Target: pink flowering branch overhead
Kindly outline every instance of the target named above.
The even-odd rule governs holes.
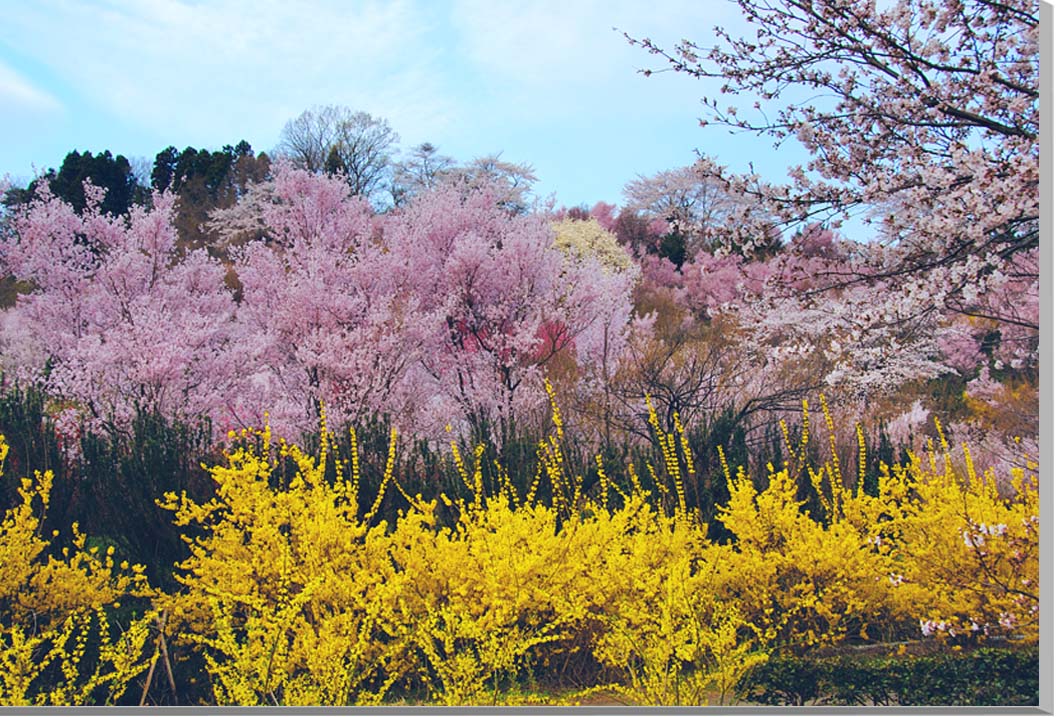
[[[669,51],[646,39],[628,39],[667,61],[670,70],[701,78],[720,78],[720,93],[758,98],[753,111],[723,106],[718,96],[704,98],[706,117],[701,121],[774,138],[776,145],[795,137],[812,155],[807,164],[790,169],[791,184],[775,186],[752,174],[738,176],[708,160],[701,170],[726,182],[731,191],[756,197],[789,225],[864,210],[879,229],[879,243],[842,277],[833,277],[832,285],[912,277],[936,286],[946,308],[973,313],[983,311],[972,285],[986,284],[994,273],[1024,277],[1026,262],[1014,258],[1038,246],[1039,190],[1039,85],[1038,4],[1025,0],[997,3],[986,0],[901,0],[883,8],[868,0],[735,0],[756,33],[743,39],[716,27],[721,44],[708,49],[687,39]],[[761,235],[748,213],[732,223],[743,231],[732,239],[744,244]],[[993,315],[998,322],[1031,323],[1020,311]]]

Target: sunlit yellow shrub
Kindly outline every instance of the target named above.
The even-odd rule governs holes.
[[[552,224],[556,234],[554,245],[574,258],[594,257],[604,267],[611,271],[625,271],[633,265],[630,255],[620,244],[613,233],[604,229],[596,218],[580,219],[567,219]]]
[[[897,547],[893,552],[892,580],[917,597],[919,624],[924,635],[979,637],[985,635],[1002,635],[1018,640],[1037,641],[1039,628],[1039,489],[1037,473],[1013,467],[1008,478],[1001,479],[992,468],[981,473],[974,468],[969,447],[962,447],[967,473],[958,474],[941,433],[941,447],[925,456],[912,455],[909,465],[891,467],[884,476],[890,481],[906,485],[913,494],[902,513],[895,514],[890,531],[896,534]],[[1029,470],[1036,465],[1028,460]]]
[[[753,666],[767,660],[766,642],[745,618],[738,601],[720,599],[713,590],[707,565],[691,566],[693,561],[687,559],[665,566],[654,590],[644,590],[634,597],[648,602],[627,601],[614,606],[606,618],[608,630],[599,637],[596,653],[604,663],[622,667],[627,677],[627,683],[609,686],[640,704],[665,705],[684,705],[723,704],[737,696],[737,684]]]
[[[435,677],[434,698],[449,704],[496,703],[499,687],[530,671],[537,647],[567,637],[576,620],[567,603],[577,577],[568,571],[569,536],[559,530],[555,510],[541,505],[514,507],[506,497],[481,498],[478,502],[458,505],[459,517],[455,525],[427,538],[418,535],[420,522],[412,517],[401,520],[393,534],[393,558],[413,589],[406,598],[407,617],[414,630],[415,646]]]
[[[155,615],[163,612],[181,655],[199,654],[217,704],[371,705],[396,700],[464,705],[553,702],[539,682],[576,659],[599,681],[567,696],[572,703],[602,689],[639,704],[721,704],[741,699],[742,677],[776,651],[855,641],[937,636],[965,641],[999,635],[1027,641],[1038,640],[1038,478],[1015,468],[1007,480],[975,469],[968,447],[955,462],[942,438],[938,446],[903,465],[884,466],[867,491],[863,434],[856,471],[843,473],[835,427],[823,401],[830,451],[817,466],[809,461],[807,407],[799,443],[786,435],[786,460],[755,481],[741,468],[726,471],[730,499],[715,514],[734,538],[716,543],[685,494],[696,479],[692,448],[677,414],[668,433],[646,399],[658,457],[642,481],[633,465],[611,476],[598,456],[591,482],[572,472],[558,399],[548,383],[553,430],[537,444],[538,469],[530,485],[517,489],[501,467],[492,490],[486,490],[480,448],[465,456],[454,443],[451,456],[467,497],[425,499],[407,494],[394,470],[398,436],[392,434],[380,491],[362,497],[356,435],[350,460],[340,459],[324,419],[319,456],[273,438],[268,428],[235,436],[225,464],[211,468],[216,494],[204,504],[170,492],[159,501],[185,530],[190,556],[177,568],[178,593],[154,596],[154,611],[116,631],[110,607],[122,598],[151,595],[141,567],[115,566],[112,551],[94,551],[74,525],[71,545],[51,556],[39,526],[52,486],[49,472],[22,481],[19,504],[4,515],[0,547],[0,701],[73,704],[115,700],[150,662],[143,659]],[[378,519],[383,498],[398,492],[406,508],[391,523]]]
[[[377,702],[401,673],[402,642],[387,630],[403,584],[389,557],[385,523],[371,527],[357,516],[356,482],[341,478],[331,483],[325,479],[327,452],[316,458],[284,443],[272,447],[268,430],[261,432],[263,451],[249,445],[230,451],[227,465],[211,469],[217,496],[200,506],[185,495],[167,494],[161,504],[174,512],[176,523],[201,529],[202,535],[189,542],[192,556],[181,564],[178,576],[186,591],[169,599],[171,614],[182,627],[181,638],[203,648],[217,704],[337,704]]]
[[[539,442],[537,480],[522,494],[501,476],[496,494],[484,491],[480,449],[468,458],[452,447],[456,469],[471,498],[426,500],[405,493],[393,471],[394,435],[381,492],[360,516],[358,465],[335,462],[336,481],[325,479],[332,438],[315,458],[262,432],[230,453],[228,465],[212,469],[218,495],[203,506],[171,493],[163,501],[181,525],[203,529],[179,575],[186,589],[166,605],[184,623],[185,639],[203,652],[218,704],[374,704],[392,696],[394,684],[443,704],[495,704],[526,697],[521,688],[576,653],[589,653],[621,680],[606,687],[644,704],[699,704],[737,700],[740,679],[778,647],[805,648],[844,640],[904,638],[915,632],[1010,633],[1037,638],[1037,480],[1017,473],[1004,497],[993,474],[978,475],[958,476],[945,454],[881,469],[876,491],[865,491],[865,452],[854,476],[843,475],[833,436],[828,457],[817,467],[807,461],[807,424],[797,446],[787,437],[787,461],[757,486],[742,468],[728,473],[729,501],[717,514],[735,539],[725,545],[711,542],[705,525],[686,505],[685,485],[695,477],[691,452],[678,417],[674,434],[663,431],[648,401],[661,461],[650,471],[655,495],[644,489],[633,468],[618,482],[597,464],[598,488],[587,495],[565,456],[563,422],[551,390],[553,433]],[[374,518],[389,485],[410,505],[391,526]],[[441,502],[455,521],[443,526],[437,512]],[[810,512],[802,495],[805,488],[814,495]],[[824,407],[828,430],[836,431]]]
[[[765,659],[769,637],[746,619],[739,600],[723,596],[716,577],[727,574],[719,565],[730,561],[727,547],[708,544],[705,525],[679,516],[666,516],[635,499],[608,522],[618,527],[611,537],[615,539],[591,576],[600,587],[593,606],[604,629],[596,635],[594,650],[600,662],[617,669],[626,677],[623,683],[609,686],[639,704],[670,705],[721,704],[736,697],[736,684],[753,665]]]
[[[700,635],[701,617],[695,610],[703,576],[700,570],[666,575],[674,564],[686,569],[704,545],[704,526],[658,514],[640,493],[618,508],[607,510],[596,501],[583,498],[574,514],[560,521],[556,508],[537,504],[516,506],[502,498],[485,499],[483,506],[465,506],[456,528],[438,535],[409,570],[414,586],[430,585],[432,592],[416,589],[414,596],[423,600],[420,646],[442,685],[434,698],[450,704],[493,703],[500,698],[497,687],[508,679],[531,676],[532,669],[554,668],[576,651],[591,651],[600,662],[625,674],[633,683],[629,693],[636,700],[661,704],[699,704],[698,695],[681,694],[677,685],[642,685],[653,678],[652,670],[687,669],[707,672],[713,684],[718,668],[730,670],[735,641],[722,642],[715,634]],[[657,606],[650,601],[667,590],[677,590],[691,602],[674,608],[668,620],[658,622]],[[654,653],[694,633],[691,651],[660,664]]]
[[[861,448],[857,476],[842,476],[833,437],[829,459],[817,468],[805,464],[806,442],[788,448],[790,459],[780,471],[771,470],[766,487],[759,491],[742,469],[729,479],[731,500],[720,511],[722,521],[737,536],[733,548],[738,553],[724,588],[742,597],[756,625],[782,624],[781,642],[803,646],[855,636],[888,639],[918,628],[927,636],[936,633],[967,637],[1002,634],[1036,640],[1038,628],[1038,477],[1013,468],[1005,497],[994,472],[976,473],[968,447],[963,447],[967,474],[958,473],[945,443],[925,457],[913,455],[908,465],[881,466],[876,494],[865,491],[865,448]],[[823,513],[813,518],[803,508],[793,476],[804,471]]]
[[[0,705],[82,705],[102,701],[110,703],[124,693],[132,680],[146,669],[149,662],[144,652],[155,615],[150,612],[134,620],[123,630],[112,624],[107,610],[118,607],[121,599],[146,597],[151,594],[141,566],[115,565],[112,547],[100,555],[97,548],[86,548],[86,538],[74,524],[72,545],[61,549],[61,559],[46,554],[50,543],[40,536],[42,519],[49,502],[53,478],[50,471],[22,479],[18,491],[21,502],[6,512],[0,525]],[[0,477],[8,449],[5,439],[0,435]]]
[[[681,571],[667,581],[657,576],[705,550],[705,527],[681,513],[676,517],[657,512],[641,489],[608,509],[609,491],[591,500],[579,492],[580,477],[564,475],[560,416],[555,405],[556,436],[544,443],[547,466],[539,478],[553,481],[549,505],[537,500],[537,485],[521,496],[509,483],[499,495],[483,494],[478,451],[469,467],[455,449],[455,464],[474,497],[456,503],[441,495],[457,518],[449,528],[437,525],[436,504],[405,495],[412,507],[393,525],[369,525],[378,500],[365,517],[357,515],[355,466],[338,471],[338,481],[325,481],[326,453],[315,459],[282,442],[273,447],[267,431],[260,434],[262,449],[247,445],[230,452],[228,465],[212,469],[218,495],[204,506],[170,493],[163,502],[180,524],[206,529],[191,543],[192,557],[181,565],[180,579],[187,591],[171,600],[171,613],[184,621],[186,640],[203,651],[218,704],[297,703],[334,704],[378,702],[395,682],[428,685],[430,699],[447,705],[504,702],[504,694],[573,652],[593,650],[601,661],[639,680],[643,645],[660,648],[679,634],[705,630],[703,641],[679,659],[728,691],[747,665],[730,659],[747,651],[737,636],[736,606],[711,607],[703,623],[696,596],[662,625],[655,624],[649,600],[662,589],[698,590]],[[636,698],[660,703],[685,699],[677,690],[634,691]],[[633,655],[613,637],[620,628],[621,639],[637,631]],[[399,485],[388,471],[382,485]]]
[[[622,682],[604,686],[636,703],[662,705],[723,703],[737,698],[737,683],[754,665],[765,659],[776,630],[749,622],[740,598],[722,590],[740,568],[729,546],[712,544],[707,537],[708,528],[686,504],[685,483],[694,478],[694,463],[678,416],[674,434],[662,430],[651,403],[646,399],[651,422],[661,453],[661,470],[649,470],[657,494],[645,491],[633,467],[629,465],[625,483],[631,491],[622,491],[597,461],[600,492],[588,499],[574,487],[559,502],[578,501],[579,511],[563,524],[563,536],[570,546],[566,570],[584,578],[568,588],[577,597],[569,611],[578,617],[582,641],[586,637],[597,660],[623,677]],[[564,466],[558,442],[550,441],[542,455],[551,484],[579,486],[581,478],[560,476]],[[553,406],[555,427],[560,436],[561,419]]]
[[[781,642],[805,648],[821,643],[837,641],[852,635],[866,637],[868,629],[906,616],[893,613],[893,598],[885,556],[868,541],[876,525],[856,525],[845,519],[832,520],[828,525],[814,520],[802,509],[805,501],[797,499],[797,485],[786,469],[769,473],[767,487],[759,491],[742,469],[730,482],[730,502],[720,512],[720,519],[736,537],[731,558],[724,567],[726,574],[719,579],[724,594],[738,595],[753,623],[762,629],[778,628]]]
[[[800,443],[794,446],[785,430],[787,460],[780,471],[770,467],[764,488],[758,489],[741,466],[732,474],[726,467],[730,500],[719,511],[719,518],[734,535],[733,556],[722,581],[724,593],[739,595],[753,624],[764,630],[774,630],[777,642],[802,648],[855,636],[867,638],[869,628],[881,628],[907,618],[898,610],[887,575],[886,549],[873,540],[893,503],[886,483],[879,497],[869,496],[863,489],[864,463],[860,462],[857,484],[847,487],[840,466],[828,411],[825,415],[831,431],[830,456],[819,468],[807,464],[808,417],[805,403]],[[807,500],[798,498],[798,477],[807,478],[822,514],[811,516],[805,508]]]

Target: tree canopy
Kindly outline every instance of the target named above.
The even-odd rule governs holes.
[[[753,111],[723,106],[719,96],[705,97],[703,125],[714,124],[774,138],[776,146],[794,138],[811,153],[807,164],[791,168],[789,185],[769,184],[753,173],[735,174],[711,161],[702,162],[701,173],[720,179],[731,192],[760,201],[787,225],[841,218],[858,211],[879,230],[870,252],[845,272],[831,277],[834,286],[893,277],[920,299],[922,308],[941,307],[1038,330],[1037,322],[1021,312],[987,304],[984,298],[1009,279],[1034,281],[1037,295],[1039,224],[1039,6],[1029,0],[904,0],[882,5],[869,0],[734,0],[755,31],[751,37],[736,37],[722,28],[714,29],[721,42],[710,49],[687,39],[669,51],[646,39],[627,39],[667,61],[667,69],[693,77],[721,79],[720,94],[756,97]],[[732,217],[733,239],[748,247],[762,235],[747,208]]]

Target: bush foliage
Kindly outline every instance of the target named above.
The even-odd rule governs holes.
[[[746,690],[754,701],[769,705],[847,705],[950,706],[1035,705],[1039,703],[1039,656],[1037,648],[985,647],[971,651],[912,656],[879,656],[863,658],[848,655],[819,658],[785,656],[773,658],[755,670],[747,681]]]
[[[0,534],[3,658],[7,667],[5,702],[194,701],[216,704],[377,704],[409,701],[464,705],[586,700],[599,691],[631,704],[722,704],[736,701],[948,704],[1022,702],[1031,697],[1030,652],[977,651],[865,662],[787,657],[854,644],[925,638],[929,644],[972,648],[998,637],[1032,646],[1038,641],[1038,484],[1033,471],[978,472],[965,449],[966,470],[957,470],[946,443],[881,470],[868,491],[864,457],[853,475],[844,475],[836,455],[810,462],[806,429],[798,442],[785,430],[785,461],[754,481],[743,468],[730,471],[719,448],[729,499],[715,511],[725,537],[717,538],[685,496],[697,476],[692,449],[677,417],[672,433],[651,413],[657,455],[645,468],[608,469],[600,454],[589,477],[573,471],[560,411],[552,392],[552,428],[538,444],[534,480],[517,486],[498,461],[486,481],[483,446],[466,452],[453,440],[445,467],[461,489],[428,495],[409,491],[397,469],[399,440],[392,430],[376,484],[370,480],[356,430],[339,439],[323,419],[318,448],[311,454],[263,429],[232,434],[223,460],[209,469],[214,491],[204,499],[183,489],[165,491],[158,501],[188,546],[166,590],[148,588],[143,566],[116,565],[113,546],[100,553],[74,525],[70,548],[39,537],[40,513],[47,507],[52,473],[25,480]],[[974,671],[1006,660],[1005,677],[988,681]],[[138,605],[134,616],[118,606],[126,596]]]

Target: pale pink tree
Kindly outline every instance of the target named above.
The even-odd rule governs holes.
[[[632,289],[639,280],[640,270],[626,247],[620,244],[612,232],[604,228],[603,221],[613,226],[615,206],[599,202],[588,212],[578,210],[564,213],[565,217],[552,225],[556,233],[554,244],[563,254],[562,280],[569,285],[568,299],[578,315],[589,319],[575,343],[576,370],[565,375],[566,381],[558,385],[575,407],[576,428],[586,440],[596,437],[607,446],[613,443],[616,407],[615,380],[623,359],[627,358],[632,326],[629,320],[633,313]]]
[[[554,244],[554,231],[543,214],[512,214],[496,202],[497,195],[490,188],[467,192],[464,187],[446,185],[419,196],[410,206],[385,218],[384,243],[398,295],[412,297],[418,321],[414,329],[419,350],[412,383],[420,389],[420,426],[435,435],[447,423],[489,434],[500,443],[520,420],[546,404],[541,381],[548,363],[561,353],[571,354],[582,364],[597,362],[629,320],[632,274],[606,272],[595,257],[570,258]]]
[[[947,370],[938,359],[936,340],[938,312],[921,312],[917,304],[882,280],[855,283],[840,287],[831,286],[834,278],[846,275],[860,246],[843,240],[825,227],[811,225],[794,237],[782,252],[764,260],[731,262],[732,257],[699,256],[689,274],[689,302],[700,305],[718,301],[701,289],[717,286],[729,296],[733,288],[739,297],[717,305],[730,313],[748,330],[747,341],[762,352],[767,363],[794,361],[809,362],[824,389],[855,400],[856,405],[864,406],[868,397],[896,391],[907,382],[935,377]],[[719,275],[702,280],[712,267],[719,269]]]
[[[901,398],[907,389],[951,371],[939,344],[942,313],[921,313],[914,301],[902,305],[885,281],[834,288],[829,281],[846,272],[860,246],[816,225],[796,236],[776,254],[754,259],[734,254],[700,252],[677,271],[668,261],[652,256],[643,261],[639,309],[659,311],[653,336],[632,345],[627,399],[632,410],[635,396],[648,390],[664,414],[679,412],[687,426],[727,409],[754,442],[781,417],[798,424],[803,399],[815,404],[823,391],[851,424],[860,419],[868,422],[902,412],[913,396]]]
[[[717,27],[721,44],[709,49],[686,40],[669,53],[648,40],[628,40],[667,60],[670,69],[696,77],[721,79],[720,93],[754,97],[767,113],[756,115],[721,105],[718,97],[706,97],[704,122],[773,137],[777,144],[794,137],[811,153],[806,165],[791,169],[791,185],[771,185],[757,176],[731,174],[714,163],[704,169],[733,192],[758,199],[786,222],[795,224],[816,217],[838,217],[863,207],[880,226],[878,242],[840,277],[832,277],[834,287],[891,278],[917,299],[923,312],[939,307],[974,315],[991,313],[985,298],[993,276],[1015,276],[1037,295],[1037,278],[1019,256],[1038,247],[1039,187],[1039,4],[1028,0],[997,3],[986,0],[901,0],[881,5],[870,0],[735,0],[754,30],[751,38],[738,38]],[[761,236],[747,214],[733,217],[734,240],[743,244]],[[1013,315],[1002,312],[993,316],[1037,335],[1038,324],[1029,318],[1033,312],[1017,309]]]
[[[976,415],[976,428],[1005,425],[996,439],[1010,439],[1013,424],[1026,443],[1037,432],[1039,181],[1039,4],[1028,0],[998,3],[987,0],[900,0],[884,4],[866,0],[734,0],[752,27],[751,35],[741,39],[717,27],[720,43],[711,49],[686,40],[670,52],[647,40],[628,39],[667,61],[668,70],[721,81],[718,93],[706,98],[703,122],[774,139],[776,148],[789,139],[798,140],[811,156],[806,164],[791,169],[789,184],[772,184],[752,173],[738,174],[706,162],[702,168],[732,192],[756,199],[787,226],[846,218],[854,211],[877,233],[805,284],[781,271],[766,293],[759,324],[780,349],[782,332],[794,338],[788,349],[818,347],[827,353],[826,381],[873,391],[874,400],[902,380],[936,371],[958,371]],[[760,233],[748,211],[732,215],[730,240],[733,248],[749,246]],[[724,106],[722,93],[757,100],[752,109]],[[768,316],[775,323],[815,328],[769,331]]]
[[[487,190],[496,202],[505,209],[513,213],[525,213],[532,209],[537,200],[532,193],[532,189],[537,179],[534,168],[529,163],[512,162],[501,158],[501,152],[477,157],[465,164],[456,165],[447,169],[440,182],[459,189],[465,193]]]
[[[716,246],[729,247],[729,228],[737,217],[740,222],[747,216],[751,217],[751,226],[760,227],[763,236],[754,238],[749,250],[765,247],[767,236],[772,236],[768,218],[761,209],[760,203],[747,196],[730,190],[725,181],[711,174],[709,170],[713,165],[710,160],[702,159],[690,165],[662,171],[650,176],[638,176],[624,187],[625,208],[638,213],[650,220],[664,222],[668,231],[684,238],[689,256]]]
[[[555,244],[555,234],[543,214],[513,214],[496,198],[508,196],[509,187],[475,189],[463,183],[445,183],[412,196],[408,204],[386,215],[377,215],[339,179],[279,165],[271,181],[248,192],[243,206],[213,217],[257,238],[235,251],[241,301],[238,309],[239,349],[245,360],[235,413],[246,423],[260,422],[266,409],[273,425],[291,433],[312,430],[322,404],[335,425],[384,415],[405,434],[446,441],[448,423],[460,434],[473,429],[500,442],[518,420],[526,419],[547,401],[540,380],[554,356],[565,355],[584,368],[615,357],[630,308],[632,272],[608,273],[597,256],[569,256]]]
[[[33,289],[6,312],[3,337],[4,355],[19,362],[14,368],[22,380],[38,381],[54,396],[68,402],[94,426],[122,430],[138,412],[157,412],[171,420],[194,421],[207,416],[220,431],[229,418],[226,405],[236,379],[230,351],[235,304],[224,283],[224,268],[203,250],[180,255],[173,224],[174,196],[155,193],[150,208],[134,207],[127,218],[109,216],[99,211],[103,191],[86,183],[87,208],[79,214],[44,187],[35,199],[12,213],[0,252],[4,272],[28,282]]]
[[[281,432],[296,436],[317,426],[321,405],[338,426],[388,412],[396,422],[406,413],[406,394],[401,388],[407,367],[418,356],[408,327],[416,321],[414,297],[398,294],[370,207],[364,198],[353,195],[347,183],[338,177],[316,174],[279,164],[271,181],[246,197],[244,224],[259,226],[260,237],[234,252],[241,295],[237,318],[240,353],[243,359],[242,383],[232,410],[245,424],[260,424],[267,410],[272,425]]]

